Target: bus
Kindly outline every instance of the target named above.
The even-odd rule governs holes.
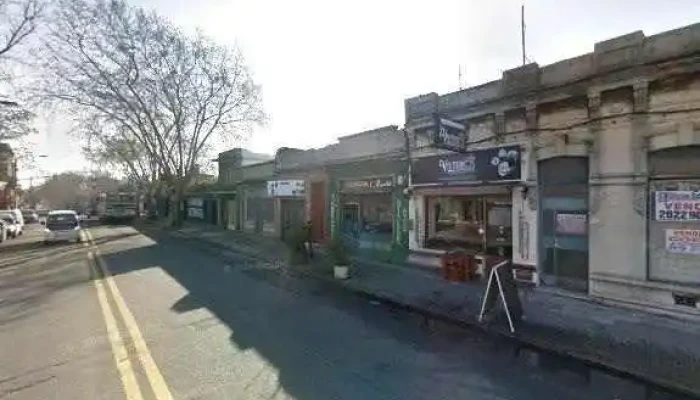
[[[139,214],[139,197],[136,192],[107,192],[105,196],[104,208],[104,212],[101,217],[102,220],[109,223],[130,222],[134,220]]]

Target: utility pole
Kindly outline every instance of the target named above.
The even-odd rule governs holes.
[[[462,77],[461,64],[457,67],[459,67],[458,76],[459,86],[459,90],[461,90],[463,89],[462,82]]]
[[[526,55],[525,28],[525,7],[523,3],[521,6],[521,37],[522,59],[522,64],[525,65],[526,63]]]

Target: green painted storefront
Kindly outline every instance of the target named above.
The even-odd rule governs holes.
[[[365,161],[329,168],[329,222],[331,237],[342,240],[351,251],[359,255],[368,256],[384,261],[400,261],[405,257],[408,246],[408,232],[407,228],[408,212],[408,197],[404,193],[405,186],[404,161],[393,159]]]

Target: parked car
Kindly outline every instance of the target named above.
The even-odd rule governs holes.
[[[0,211],[1,214],[10,214],[14,215],[18,229],[18,231],[17,235],[22,235],[23,233],[24,221],[23,216],[20,210],[18,209],[10,209],[6,210]]]
[[[25,210],[21,210],[21,211],[24,221],[25,224],[35,223],[39,222],[39,217],[35,210],[29,209],[23,209]]]
[[[16,238],[20,233],[21,228],[18,223],[14,214],[12,213],[2,212],[4,213],[0,213],[0,218],[3,222],[6,227],[6,236],[10,238]]]
[[[44,243],[47,244],[57,241],[70,241],[81,242],[81,226],[80,221],[76,212],[71,210],[56,210],[50,212],[42,223],[45,227]]]

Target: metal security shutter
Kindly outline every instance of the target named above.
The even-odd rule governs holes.
[[[700,208],[700,146],[689,146],[661,150],[649,154],[649,163],[650,179],[648,189],[648,251],[649,279],[659,281],[686,284],[700,284],[700,210],[695,210]]]

